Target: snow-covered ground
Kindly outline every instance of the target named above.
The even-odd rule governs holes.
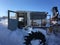
[[[7,24],[7,19],[0,21],[0,45],[25,45],[23,44],[24,40],[24,36],[27,35],[28,35],[25,30],[19,29],[18,29],[14,31],[10,31],[7,27],[8,23]],[[48,45],[60,45],[60,36],[56,36],[52,33],[53,34],[47,35],[47,41]],[[35,45],[38,43],[35,44],[35,41],[33,45]]]

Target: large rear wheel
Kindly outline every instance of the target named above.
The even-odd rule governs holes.
[[[39,40],[39,44],[37,45],[46,45],[46,40],[44,35],[40,32],[31,32],[33,33],[29,33],[29,36],[25,36],[25,40],[24,44],[27,45],[33,45],[31,42],[34,40]]]

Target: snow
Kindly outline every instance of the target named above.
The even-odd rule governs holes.
[[[8,25],[7,21],[8,22],[7,18],[5,21],[5,19],[1,21],[0,22],[0,45],[25,45],[23,44],[24,40],[24,36],[29,34],[26,33],[29,32],[32,30],[32,29],[29,31],[26,32],[26,31],[22,29],[18,29],[14,31],[10,31],[7,27]],[[54,35],[53,33],[49,35],[47,35],[47,41],[48,45],[60,45],[60,35],[59,37]],[[37,45],[38,41],[36,43],[33,41],[31,42],[35,44],[32,45]],[[42,32],[46,35],[45,33],[47,33],[42,30],[43,29],[39,29],[43,31],[40,32]],[[33,29],[35,30],[37,31],[37,29]]]
[[[31,44],[35,45],[39,45],[40,44],[40,40],[33,40],[32,39]]]
[[[8,25],[7,21],[8,23],[8,19],[1,19],[0,24],[7,26]]]
[[[32,27],[27,27],[27,31],[25,32],[30,33],[32,32],[30,31],[36,32],[40,32],[44,34],[45,36],[47,34],[45,30],[44,29],[36,28],[32,29]]]
[[[24,35],[26,35],[22,33],[25,33],[21,30],[17,29],[18,30],[11,32],[13,31],[8,30],[7,27],[2,26],[0,25],[1,26],[0,29],[0,41],[1,45],[23,45],[23,41],[21,40],[24,40]],[[3,28],[2,29],[2,27],[3,27]]]
[[[53,34],[52,34],[48,36],[47,43],[51,45],[60,45],[60,37],[56,36]]]

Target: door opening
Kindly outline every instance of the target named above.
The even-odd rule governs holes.
[[[27,13],[19,13],[18,15],[17,13],[18,23],[18,28],[20,28],[20,29],[26,26],[27,24]]]

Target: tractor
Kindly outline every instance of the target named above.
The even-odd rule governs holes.
[[[24,40],[25,40],[24,44],[27,45],[34,45],[32,43],[33,39],[35,42],[35,40],[39,40],[39,44],[34,44],[37,45],[47,45],[47,39],[46,41],[47,37],[47,30],[49,27],[50,26],[46,26],[46,25],[49,20],[48,21],[47,16],[51,17],[50,14],[49,16],[47,12],[31,11],[14,11],[8,10],[8,29],[12,31],[16,30],[17,29],[22,29],[26,31],[27,31],[28,36],[24,36]],[[12,17],[10,13],[14,13],[15,15],[12,14]]]

